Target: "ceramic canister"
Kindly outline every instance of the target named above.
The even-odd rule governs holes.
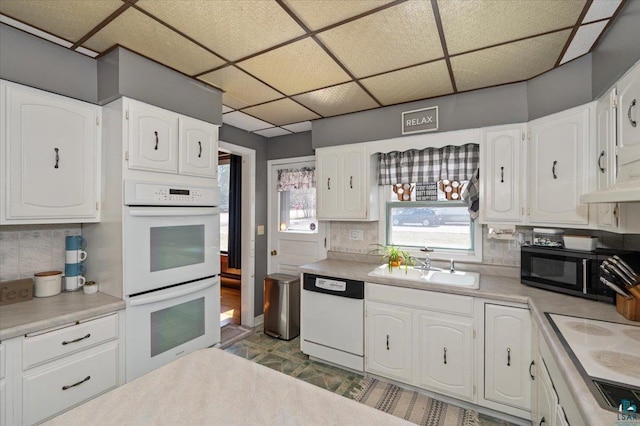
[[[47,271],[34,274],[34,297],[47,297],[56,295],[61,293],[62,287],[62,281],[63,273],[60,271]]]

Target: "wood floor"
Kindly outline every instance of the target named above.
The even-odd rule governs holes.
[[[229,323],[239,325],[241,325],[241,293],[239,288],[230,287],[223,285],[220,290],[221,299],[220,304],[220,325],[221,327]]]

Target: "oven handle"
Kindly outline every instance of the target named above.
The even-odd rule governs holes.
[[[154,207],[150,207],[148,208],[138,208],[129,210],[128,215],[134,217],[158,217],[173,216],[171,217],[180,216],[199,216],[219,214],[220,210],[219,208],[190,207],[186,208],[176,208]]]
[[[213,279],[208,279],[194,286],[188,286],[188,289],[183,286],[177,287],[175,291],[164,293],[160,295],[153,295],[138,297],[129,301],[130,306],[137,306],[160,302],[196,293],[212,286],[217,282],[217,278],[211,278]]]

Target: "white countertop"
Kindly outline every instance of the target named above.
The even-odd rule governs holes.
[[[570,357],[546,316],[545,312],[602,320],[639,326],[640,323],[628,320],[616,311],[615,305],[552,292],[523,285],[518,278],[485,275],[481,275],[480,287],[476,290],[436,285],[368,276],[369,272],[380,264],[376,264],[346,260],[329,259],[305,265],[300,268],[301,272],[397,286],[473,296],[501,301],[528,304],[532,314],[532,318],[551,351],[576,404],[584,419],[592,424],[614,424],[616,413],[601,408],[587,386],[584,379]],[[640,344],[637,351],[640,353]]]
[[[120,310],[125,308],[125,301],[102,293],[86,295],[82,292],[77,292],[64,292],[55,296],[40,298],[35,297],[29,301],[0,306],[0,341],[37,331],[39,331]]]

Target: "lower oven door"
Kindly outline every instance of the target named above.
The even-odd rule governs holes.
[[[126,321],[126,378],[127,382],[193,351],[212,346],[220,341],[219,301],[220,297],[219,279],[214,277],[137,296],[127,298]]]

